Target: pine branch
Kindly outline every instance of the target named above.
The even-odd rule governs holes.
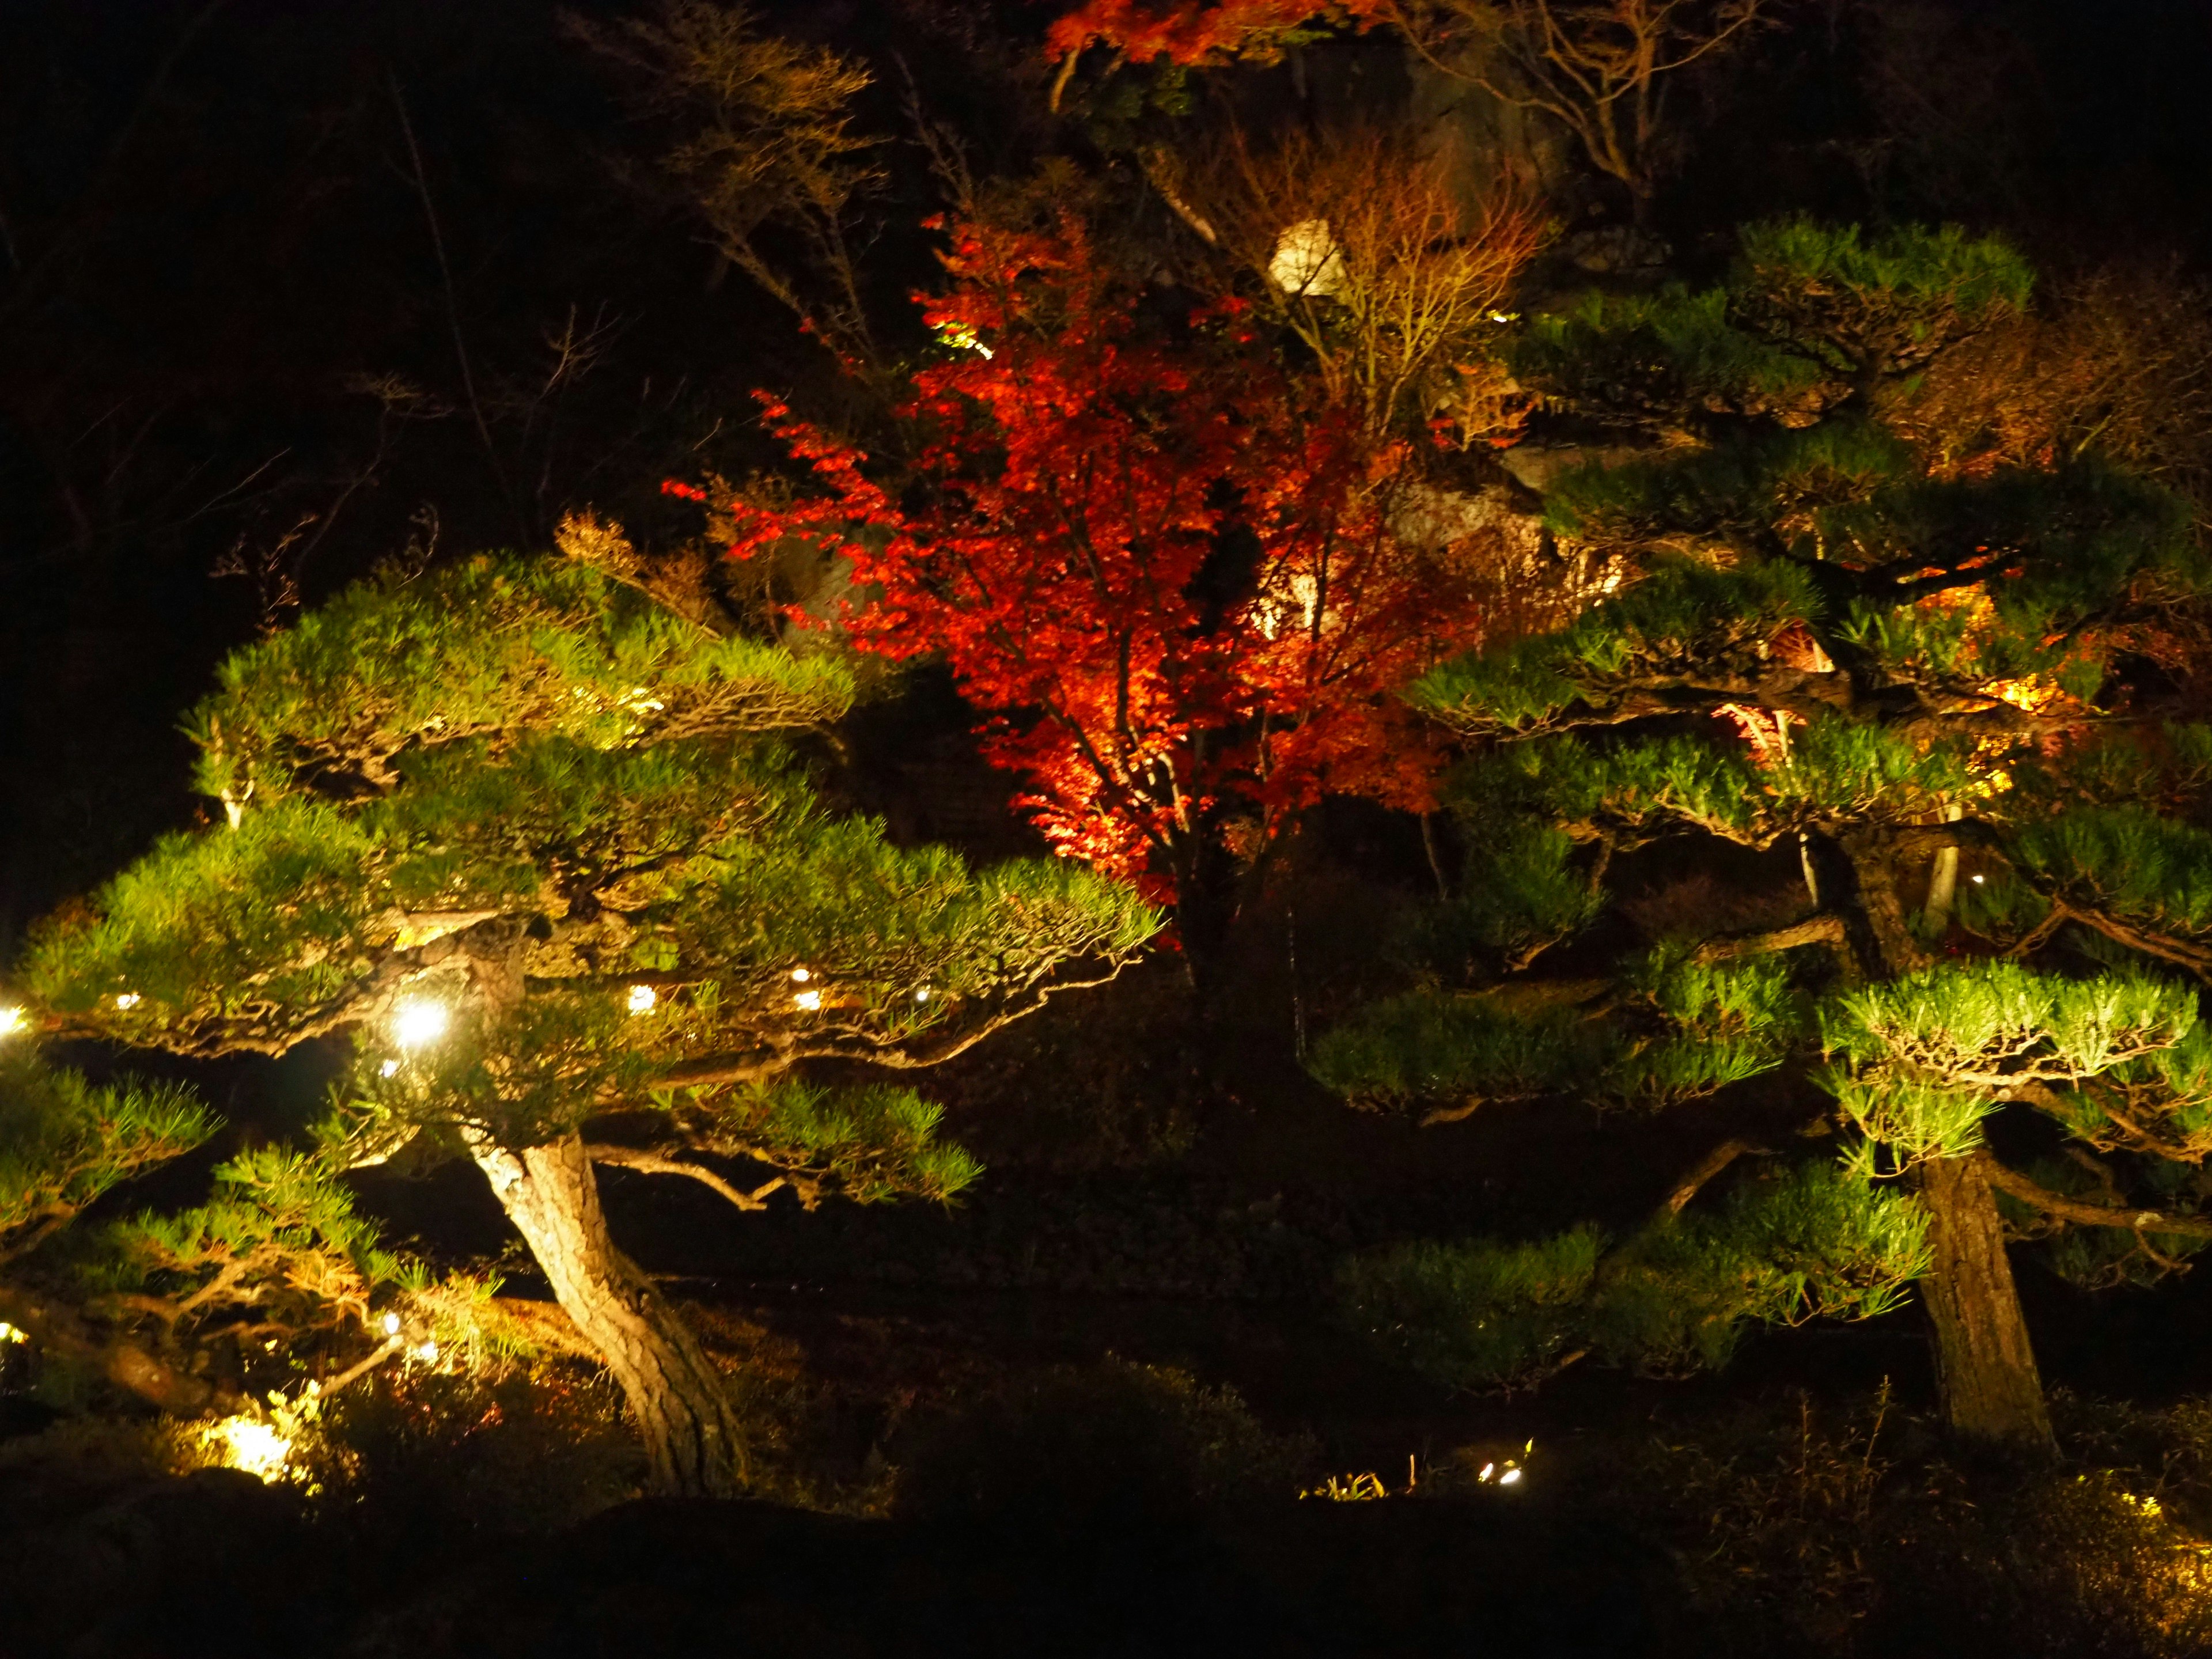
[[[1745,957],[1786,951],[1813,944],[1825,944],[1842,953],[1848,949],[1843,916],[1829,912],[1780,928],[1709,939],[1697,948],[1692,959],[1702,963],[1712,963]]]
[[[1704,1188],[1740,1158],[1747,1156],[1771,1156],[1771,1150],[1734,1137],[1718,1144],[1681,1177],[1654,1213],[1655,1223],[1678,1216]]]
[[[1983,1166],[1991,1187],[2060,1219],[2087,1225],[2201,1239],[2212,1239],[2212,1219],[2194,1216],[2181,1216],[2146,1209],[2116,1208],[2057,1194],[2000,1163],[1985,1151],[1974,1155]]]
[[[747,1193],[702,1165],[678,1160],[653,1151],[595,1143],[585,1146],[586,1155],[595,1163],[629,1169],[643,1173],[682,1176],[704,1185],[741,1211],[757,1212],[767,1209],[765,1200],[777,1189],[787,1185],[799,1188],[805,1208],[812,1209],[819,1191],[788,1176],[780,1176]]]

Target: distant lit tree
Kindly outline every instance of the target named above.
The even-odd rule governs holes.
[[[659,1491],[726,1493],[741,1484],[747,1449],[723,1382],[690,1331],[607,1232],[593,1164],[689,1177],[749,1211],[787,1188],[800,1199],[950,1198],[975,1178],[977,1165],[935,1136],[938,1109],[888,1082],[823,1087],[794,1070],[817,1059],[911,1069],[951,1057],[1069,986],[1110,977],[1155,928],[1153,915],[1127,890],[1057,862],[972,872],[946,851],[893,848],[878,823],[825,808],[787,737],[838,719],[854,694],[842,662],[749,637],[697,563],[647,564],[605,526],[571,523],[565,558],[479,558],[420,574],[392,572],[356,588],[225,663],[220,689],[191,715],[201,787],[223,811],[212,827],[172,836],[36,939],[21,977],[45,1029],[185,1054],[281,1054],[319,1037],[342,1038],[352,1053],[315,1169],[374,1164],[409,1144],[471,1158],[529,1245],[562,1305],[626,1391]],[[374,1267],[347,1236],[330,1184],[269,1153],[234,1166],[228,1201],[303,1207],[285,1236],[331,1258],[320,1281],[291,1261],[289,1296],[361,1301]],[[214,1284],[250,1243],[217,1211],[145,1234],[155,1276]],[[191,1140],[197,1118],[110,1109],[108,1173],[137,1145]]]
[[[1332,27],[1394,26],[1437,71],[1475,85],[1506,104],[1541,112],[1572,135],[1594,167],[1626,187],[1639,216],[1646,210],[1669,158],[1667,109],[1680,73],[1729,49],[1780,9],[1776,0],[1085,0],[1054,23],[1047,40],[1061,64],[1055,99],[1072,77],[1083,52],[1095,46],[1113,48],[1109,70],[1126,62],[1210,67],[1236,61],[1269,63]]]

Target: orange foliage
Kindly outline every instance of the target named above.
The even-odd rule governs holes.
[[[1188,65],[1208,64],[1239,57],[1265,62],[1279,54],[1285,37],[1301,27],[1317,22],[1352,24],[1364,30],[1393,11],[1393,0],[1219,0],[1213,5],[1146,3],[1146,0],[1088,0],[1049,27],[1047,44],[1055,58],[1079,52],[1093,44],[1109,45],[1133,62],[1168,61]]]

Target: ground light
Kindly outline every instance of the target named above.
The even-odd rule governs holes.
[[[204,1431],[204,1441],[226,1467],[240,1470],[266,1482],[281,1476],[292,1449],[292,1441],[272,1425],[257,1417],[241,1414],[220,1419]]]

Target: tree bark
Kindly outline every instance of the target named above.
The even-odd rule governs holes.
[[[653,1489],[673,1496],[728,1496],[742,1491],[746,1468],[744,1437],[723,1380],[695,1337],[643,1273],[615,1247],[605,1224],[592,1166],[580,1137],[514,1152],[480,1137],[471,1151],[546,1275],[559,1304],[613,1373],[624,1392],[646,1448]]]
[[[1939,1384],[1947,1420],[1954,1434],[1984,1443],[2038,1449],[2051,1448],[2052,1435],[2039,1376],[2006,1251],[2003,1226],[1984,1168],[1976,1157],[1934,1159],[1921,1166],[1921,1193],[1929,1212],[1933,1267],[1921,1285],[1935,1340]]]

